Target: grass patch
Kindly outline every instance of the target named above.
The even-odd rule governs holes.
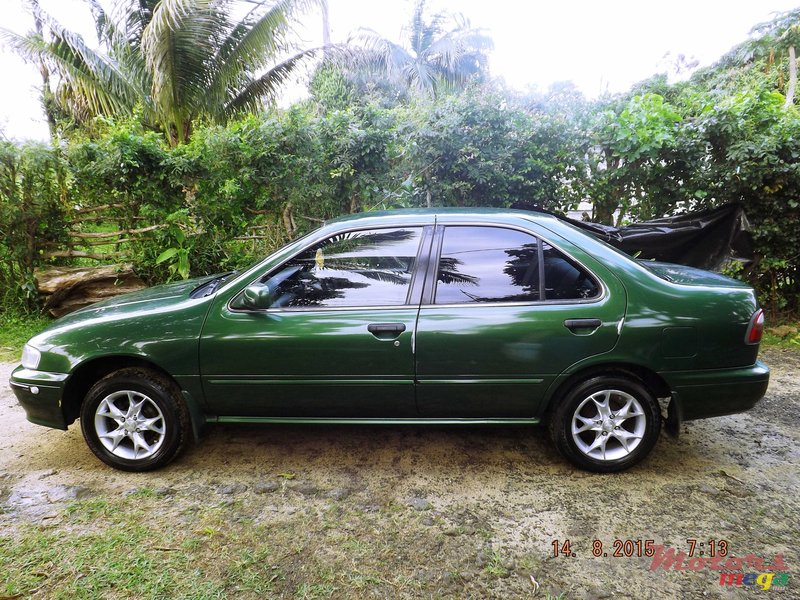
[[[474,562],[483,541],[476,536],[445,536],[434,526],[420,525],[416,512],[389,504],[366,514],[356,506],[332,508],[311,504],[301,511],[265,511],[263,496],[245,496],[238,502],[221,502],[211,495],[202,502],[181,494],[162,496],[139,493],[122,496],[106,494],[63,505],[57,519],[45,525],[22,522],[0,534],[0,598],[35,595],[56,600],[92,598],[296,598],[300,599],[398,597],[516,597],[526,582],[510,577],[499,550],[488,557],[488,564],[479,566]],[[467,570],[473,573],[468,579],[451,575]],[[501,593],[497,586],[512,587]]]
[[[500,578],[507,577],[509,573],[508,569],[504,566],[502,554],[497,550],[493,550],[489,556],[489,560],[485,568],[486,573],[490,576]]]
[[[138,497],[128,498],[94,498],[69,504],[63,511],[64,525],[58,528],[29,525],[20,526],[11,536],[0,536],[0,597],[26,597],[38,591],[44,597],[58,599],[86,599],[102,597],[129,598],[225,598],[234,588],[261,593],[269,591],[267,587],[252,584],[246,577],[237,575],[240,561],[231,560],[231,577],[224,577],[224,568],[209,574],[204,567],[216,565],[211,556],[229,558],[230,552],[225,545],[197,539],[192,530],[165,527],[164,516],[159,514],[157,499]]]
[[[800,351],[800,323],[785,323],[777,326],[766,328],[762,339],[762,346],[770,348],[790,349]]]
[[[48,317],[35,315],[23,315],[4,313],[0,313],[0,361],[19,362],[23,345],[34,335],[43,330],[52,320]]]

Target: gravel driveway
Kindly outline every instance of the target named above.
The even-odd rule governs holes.
[[[749,413],[685,424],[679,444],[662,436],[651,457],[627,473],[600,476],[575,470],[557,455],[543,429],[514,428],[218,426],[165,470],[147,474],[127,474],[110,469],[91,456],[76,425],[66,433],[29,424],[6,385],[0,391],[0,535],[10,539],[32,527],[46,527],[65,536],[72,534],[67,511],[86,498],[113,498],[145,488],[153,491],[159,503],[151,518],[166,531],[182,526],[174,517],[208,502],[222,505],[228,515],[219,527],[224,531],[246,518],[273,529],[274,562],[286,574],[271,584],[274,597],[298,597],[318,575],[314,565],[333,564],[332,584],[315,597],[545,597],[546,593],[571,598],[750,597],[767,584],[767,578],[743,578],[743,586],[720,586],[720,561],[712,565],[708,554],[744,559],[737,572],[758,574],[768,570],[788,572],[788,582],[773,577],[769,595],[800,598],[798,542],[800,538],[800,353],[770,349],[762,353],[773,372],[767,397]],[[360,564],[371,565],[377,575],[357,585],[341,573]],[[35,591],[34,597],[50,597],[59,584],[52,578]],[[649,539],[664,562],[653,571],[653,558],[642,556]],[[303,552],[278,552],[313,532]],[[366,548],[383,548],[380,562],[358,545],[343,539],[359,541]],[[688,553],[682,565],[669,564],[670,551]],[[0,380],[6,381],[13,365],[0,364]],[[348,536],[333,536],[338,519]],[[690,540],[695,542],[694,562],[689,561]],[[125,598],[123,590],[100,594]],[[295,532],[292,540],[280,538],[282,532]],[[0,572],[15,566],[12,557]],[[379,544],[391,532],[391,544]]]

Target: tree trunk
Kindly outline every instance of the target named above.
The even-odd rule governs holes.
[[[36,270],[34,274],[38,291],[46,297],[44,308],[54,316],[58,317],[98,301],[122,294],[144,289],[146,285],[134,272],[131,264],[122,265],[106,265],[95,267],[52,267]]]
[[[596,198],[593,202],[593,215],[595,222],[608,225],[614,225],[614,212],[620,208],[621,203],[620,198],[621,194],[617,184],[614,182],[613,175],[616,170],[620,167],[621,161],[617,156],[616,158],[608,148],[603,151],[603,156],[606,168],[602,175],[606,178],[607,184],[605,187],[606,191],[602,198]]]
[[[292,213],[292,204],[290,201],[285,207],[282,214],[282,220],[290,239],[293,238],[296,231],[296,225]]]
[[[793,105],[793,99],[795,92],[797,81],[797,60],[794,46],[789,46],[789,82],[786,93],[785,108],[787,108]]]
[[[613,214],[618,207],[608,203],[598,203],[600,202],[594,204],[594,216],[595,222],[608,225],[613,225],[614,221]]]
[[[323,37],[323,44],[325,48],[325,52],[327,53],[327,50],[331,43],[330,34],[330,26],[329,19],[328,4],[327,0],[323,0],[321,4],[322,13]]]
[[[50,85],[50,76],[48,67],[43,60],[39,60],[39,68],[43,83],[41,101],[48,125],[51,139],[55,142],[57,138],[56,101]],[[36,33],[43,38],[43,25],[38,0],[29,0],[32,14],[33,14],[35,29]]]

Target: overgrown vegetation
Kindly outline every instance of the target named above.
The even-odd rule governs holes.
[[[35,315],[20,315],[5,311],[0,314],[0,361],[15,362],[20,359],[21,351],[25,342],[45,327],[48,321],[46,317]]]
[[[96,116],[52,146],[4,143],[0,147],[0,276],[3,310],[33,311],[38,308],[33,271],[41,266],[101,260],[130,260],[149,283],[239,267],[327,219],[346,213],[392,207],[441,206],[508,206],[520,200],[554,210],[566,210],[590,199],[595,221],[623,223],[735,202],[742,204],[751,223],[756,252],[756,262],[736,274],[756,286],[773,320],[797,314],[800,304],[800,198],[800,114],[794,102],[787,52],[793,47],[798,10],[758,27],[755,37],[691,79],[671,85],[663,75],[641,83],[627,94],[588,101],[569,84],[558,84],[545,93],[520,95],[479,80],[458,89],[439,88],[437,94],[420,93],[391,77],[369,79],[370,70],[341,68],[342,62],[328,57],[311,80],[311,98],[287,108],[246,115],[216,125],[203,116],[192,121],[191,134],[176,145],[175,128],[155,126],[148,108],[132,107],[128,117]],[[478,46],[457,55],[483,64]],[[421,2],[415,14],[423,27]]]

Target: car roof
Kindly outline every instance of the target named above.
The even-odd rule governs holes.
[[[433,208],[418,208],[385,210],[364,212],[347,215],[330,220],[325,224],[336,224],[362,220],[374,220],[379,221],[396,219],[400,222],[411,221],[426,217],[432,221],[437,217],[455,216],[461,218],[475,217],[479,219],[491,216],[499,221],[510,218],[524,218],[529,219],[533,217],[549,221],[558,221],[557,217],[551,214],[535,211],[504,208],[464,207],[437,207]]]

